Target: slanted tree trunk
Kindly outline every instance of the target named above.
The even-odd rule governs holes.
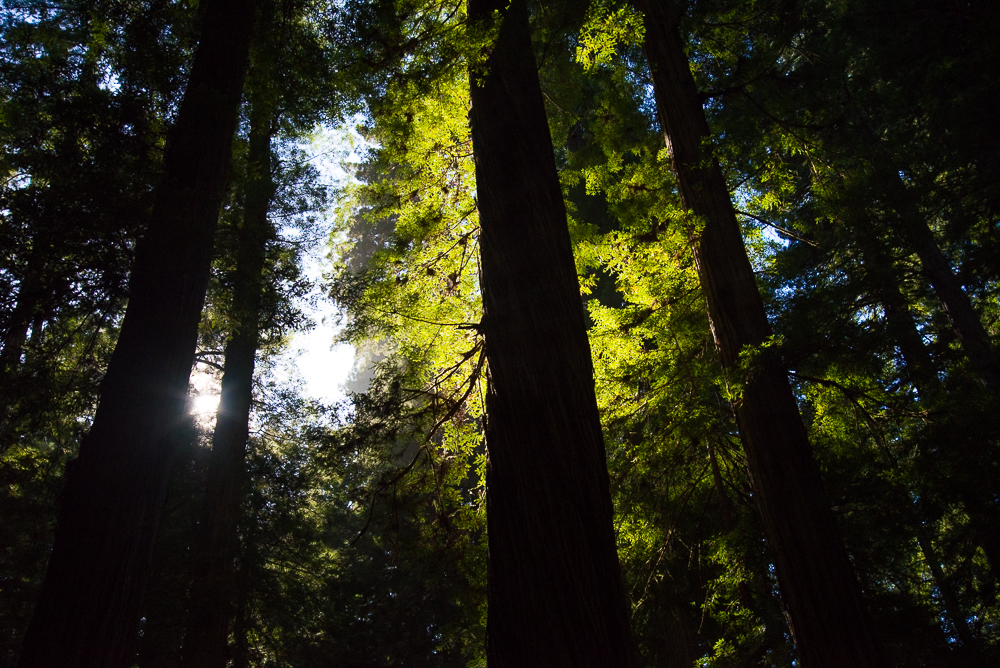
[[[212,240],[226,179],[243,84],[255,11],[254,0],[212,0],[205,9],[201,37],[187,90],[168,142],[164,175],[156,197],[147,234],[138,247],[130,283],[130,299],[118,341],[103,383],[94,425],[82,443],[79,457],[69,465],[54,547],[39,601],[24,641],[20,668],[128,668],[135,662],[135,644],[141,601],[150,571],[151,557],[163,504],[171,459],[171,429],[182,419],[212,255]]]
[[[739,398],[734,403],[737,422],[764,531],[775,559],[780,592],[789,613],[791,632],[804,667],[878,667],[886,665],[830,507],[822,491],[822,481],[780,359],[764,346],[771,333],[722,172],[704,145],[711,136],[678,31],[679,13],[670,1],[636,0],[636,6],[645,16],[646,48],[661,125],[665,134],[684,207],[704,222],[704,228],[693,235],[696,265],[708,305],[711,326],[721,361]],[[740,354],[750,351],[752,360],[740,360]]]
[[[922,340],[904,294],[901,289],[899,279],[894,269],[895,263],[885,246],[876,236],[868,220],[853,220],[850,229],[861,253],[865,279],[875,298],[883,305],[888,333],[899,347],[911,381],[925,397],[937,392],[939,385],[932,358]]]
[[[895,219],[889,221],[891,229],[898,234],[908,250],[917,255],[923,272],[941,303],[954,332],[980,381],[994,392],[1000,389],[1000,354],[993,345],[979,315],[954,272],[925,217],[919,208],[912,192],[908,189],[899,172],[892,167],[892,161],[866,114],[861,110],[855,110],[856,121],[866,147],[874,178],[888,207],[895,213]]]
[[[945,606],[944,614],[948,619],[964,649],[974,649],[978,646],[967,622],[966,617],[955,590],[950,579],[945,574],[941,566],[941,561],[934,548],[927,531],[923,527],[918,527],[917,532],[918,544],[925,561],[928,566]]]
[[[863,257],[868,281],[885,311],[889,334],[898,346],[913,382],[921,396],[933,403],[943,390],[930,354],[920,335],[906,299],[900,288],[898,277],[892,270],[893,260],[872,233],[869,226],[862,222],[852,226]],[[993,484],[988,480],[981,480],[982,485],[964,485],[961,495],[976,541],[983,549],[995,578],[1000,571],[1000,534],[996,530],[999,517],[995,506],[983,500],[989,498]],[[955,444],[963,465],[974,472],[982,463],[967,452],[963,445]],[[954,624],[957,630],[963,623],[957,620]],[[948,603],[953,610],[955,605]]]
[[[489,537],[487,659],[492,668],[535,666],[622,667],[634,665],[627,604],[616,549],[604,445],[595,396],[591,357],[563,201],[531,45],[527,9],[523,0],[469,0],[469,18],[474,21],[488,20],[494,10],[501,12],[502,23],[484,70],[471,72],[471,118],[481,230],[481,261],[485,346],[489,366],[487,404],[487,520]]]
[[[190,668],[225,668],[229,657],[228,645],[230,624],[235,613],[235,563],[238,551],[238,527],[252,394],[252,381],[259,340],[259,322],[266,245],[274,233],[267,216],[274,189],[271,173],[271,126],[273,114],[265,79],[271,71],[252,75],[258,85],[253,87],[248,159],[248,177],[244,201],[244,217],[239,236],[230,321],[231,331],[225,350],[224,372],[207,480],[205,505],[197,550],[189,620],[183,651],[183,665]],[[254,70],[261,69],[255,59]]]
[[[898,217],[893,227],[919,259],[923,271],[941,303],[954,332],[980,381],[993,391],[1000,390],[1000,360],[980,317],[951,267],[950,263],[938,244],[934,234],[899,175],[879,165],[875,166],[880,173],[886,194]]]

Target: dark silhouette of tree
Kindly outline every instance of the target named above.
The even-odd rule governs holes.
[[[495,10],[502,16],[495,43],[488,45],[486,63],[471,70],[471,120],[481,231],[483,322],[488,371],[486,442],[489,456],[487,475],[487,517],[489,541],[489,614],[487,628],[487,660],[494,666],[633,666],[631,638],[614,536],[604,445],[594,392],[593,370],[564,208],[532,52],[526,4],[471,1],[469,7],[470,21],[487,21]]]
[[[276,123],[273,62],[276,56],[273,3],[264,3],[261,15],[262,29],[257,31],[250,72],[250,117],[243,219],[238,235],[229,322],[231,332],[225,348],[220,402],[212,439],[212,453],[207,474],[205,502],[190,599],[191,612],[182,653],[186,667],[226,668],[230,629],[235,612],[235,566],[238,553],[238,526],[241,513],[241,493],[244,485],[255,362],[258,349],[266,250],[275,233],[268,217],[274,190],[271,139]]]
[[[163,177],[145,236],[139,246],[130,281],[129,303],[116,348],[101,386],[101,399],[92,429],[81,446],[79,457],[70,464],[55,543],[39,601],[26,635],[19,666],[131,666],[142,598],[163,503],[171,457],[168,436],[183,414],[188,376],[193,362],[198,323],[209,276],[213,235],[226,178],[255,14],[253,2],[219,1],[207,6],[199,46],[185,96],[169,138]]]

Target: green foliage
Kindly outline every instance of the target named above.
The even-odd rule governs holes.
[[[262,350],[239,558],[240,596],[233,632],[233,666],[482,665],[485,627],[484,385],[475,175],[467,118],[469,74],[479,76],[496,27],[469,28],[462,2],[355,0],[343,3],[285,3],[276,68],[279,239],[269,249]],[[894,666],[986,666],[996,662],[1000,632],[997,396],[981,385],[901,222],[904,207],[925,222],[995,343],[1000,312],[998,245],[997,9],[987,2],[941,4],[700,0],[686,4],[682,30],[712,132],[711,153],[723,168],[775,335],[763,349],[743,351],[745,376],[759,355],[779,355],[789,374],[841,531]],[[741,373],[722,379],[690,246],[702,224],[680,207],[642,55],[643,19],[629,4],[601,0],[589,6],[531,5],[536,54],[586,309],[615,510],[615,530],[643,666],[792,666],[796,660],[730,405],[740,398]],[[0,174],[0,303],[4,340],[2,493],[0,661],[11,664],[43,570],[63,468],[87,424],[121,310],[130,256],[192,45],[190,3],[28,3],[6,11],[0,24]],[[342,338],[362,352],[350,403],[331,409],[269,381],[269,357],[304,320],[296,305],[311,289],[300,270],[301,249],[329,195],[294,144],[319,123],[352,117],[370,149],[336,199],[325,290],[343,312]],[[189,425],[178,462],[144,630],[141,666],[168,665],[182,642],[191,537],[203,488],[203,435]],[[202,360],[211,361],[234,325],[227,311],[241,201],[233,195],[218,236],[218,254],[202,340]],[[248,175],[242,140],[236,145],[233,193]]]

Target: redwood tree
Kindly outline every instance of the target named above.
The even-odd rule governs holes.
[[[767,345],[771,332],[722,172],[706,147],[711,137],[679,31],[680,13],[672,2],[638,0],[635,5],[644,14],[646,48],[657,106],[684,208],[705,225],[691,228],[697,270],[707,302],[712,331],[723,368],[728,372],[737,422],[764,531],[774,557],[780,591],[788,613],[792,635],[804,666],[885,666],[859,587],[823,491],[819,472],[780,358]]]
[[[86,668],[131,666],[142,598],[163,503],[171,453],[169,434],[184,414],[188,380],[195,352],[197,329],[209,276],[213,237],[229,164],[255,14],[253,0],[213,0],[204,10],[202,34],[185,97],[168,140],[165,169],[146,234],[139,246],[130,282],[130,299],[118,342],[101,388],[101,398],[92,429],[82,443],[79,457],[69,465],[56,538],[42,592],[24,641],[21,668],[63,666]]]
[[[184,665],[203,668],[225,668],[228,657],[229,626],[235,613],[235,565],[238,549],[238,527],[242,484],[244,480],[256,352],[259,344],[259,322],[266,246],[274,232],[267,216],[274,188],[272,177],[271,144],[273,105],[268,79],[272,74],[267,64],[269,45],[263,44],[255,51],[261,56],[255,60],[252,81],[247,183],[245,189],[243,222],[239,234],[230,320],[231,333],[226,345],[220,402],[213,436],[200,538],[191,596],[192,602],[183,653]]]
[[[486,22],[495,10],[500,12],[499,32],[483,70],[472,69],[470,116],[475,157],[480,226],[485,346],[489,366],[486,437],[488,452],[487,493],[489,552],[487,655],[491,666],[627,666],[633,663],[627,608],[616,549],[604,445],[595,396],[592,364],[564,206],[530,40],[528,12],[524,1],[469,0],[469,20]]]

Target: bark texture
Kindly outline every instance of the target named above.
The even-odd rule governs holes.
[[[732,380],[743,385],[734,409],[765,534],[775,558],[779,588],[789,614],[791,630],[803,667],[878,667],[886,665],[857,582],[822,488],[822,481],[780,359],[760,347],[743,371],[740,353],[764,345],[771,333],[721,169],[704,147],[711,136],[679,34],[679,13],[672,3],[653,0],[636,0],[636,7],[645,15],[646,49],[659,113],[684,206],[704,223],[704,228],[694,234],[696,264],[707,302],[714,339],[724,368]]]
[[[183,665],[190,668],[225,668],[229,657],[229,628],[235,613],[235,565],[238,552],[238,528],[252,395],[252,382],[259,337],[259,321],[266,246],[274,233],[267,217],[274,190],[271,174],[271,106],[265,95],[256,95],[252,102],[248,161],[251,175],[246,188],[244,218],[238,245],[231,315],[232,332],[226,346],[220,402],[214,433],[191,597],[191,611],[183,651]]]
[[[487,493],[489,552],[487,655],[491,668],[535,666],[624,667],[634,665],[627,606],[616,549],[604,446],[597,408],[586,327],[561,192],[531,44],[527,9],[523,0],[469,0],[470,20],[486,21],[496,9],[503,20],[484,71],[472,71],[470,116],[475,157],[480,221],[485,345],[489,365],[486,432],[488,451]]]
[[[130,298],[120,336],[101,389],[101,397],[93,427],[82,443],[79,457],[69,465],[56,538],[40,598],[25,638],[20,668],[126,668],[133,665],[140,606],[150,570],[151,556],[163,503],[172,451],[169,433],[182,417],[212,254],[212,240],[229,165],[255,13],[253,0],[213,0],[206,8],[190,82],[168,142],[164,177],[157,194],[147,235],[140,243],[130,282]]]

